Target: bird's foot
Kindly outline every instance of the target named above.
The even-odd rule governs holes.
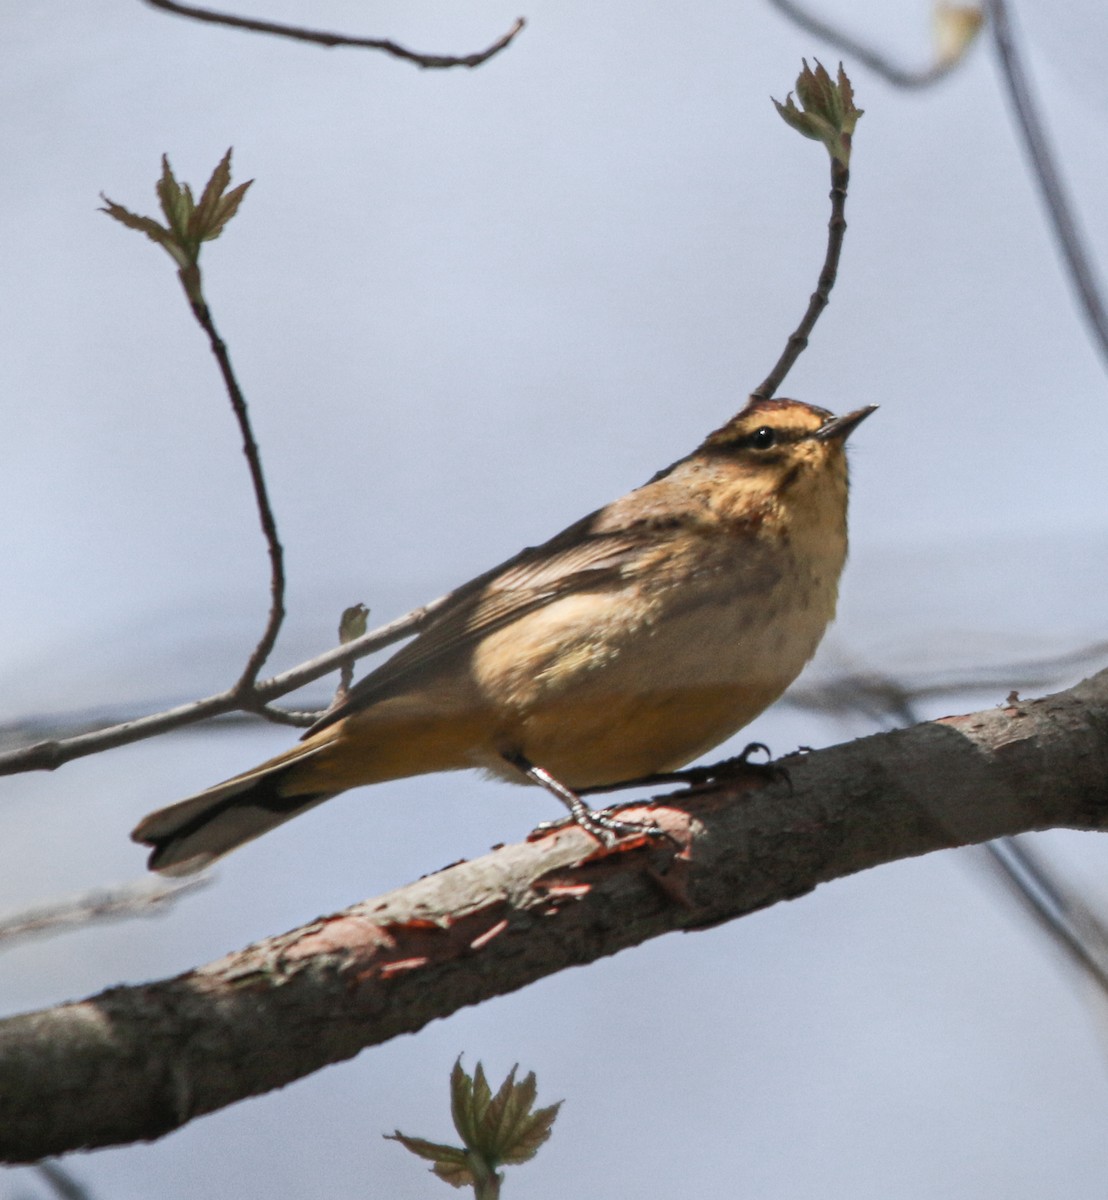
[[[548,832],[573,823],[595,838],[607,849],[613,847],[621,837],[640,836],[660,837],[665,835],[663,830],[651,822],[634,822],[621,820],[611,815],[611,810],[594,810],[582,799],[580,794],[562,783],[546,770],[531,763],[522,755],[504,755],[505,759],[529,778],[558,798],[569,811],[569,817],[557,822],[544,822],[538,826],[536,832]]]
[[[745,777],[753,783],[767,784],[784,780],[792,787],[788,770],[770,761],[764,763],[750,762],[750,755],[756,752],[763,752],[770,760],[771,752],[764,743],[752,742],[746,746],[740,754],[713,764],[648,775],[617,783],[581,789],[581,795],[602,793],[634,787],[682,783],[695,787],[730,779]]]

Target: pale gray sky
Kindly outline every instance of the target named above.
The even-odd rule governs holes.
[[[208,295],[248,393],[288,554],[290,615],[277,666],[326,648],[342,607],[362,599],[382,621],[439,593],[642,481],[732,414],[771,365],[804,306],[822,256],[827,192],[823,151],[788,131],[767,99],[788,92],[803,56],[836,57],[762,4],[466,6],[259,3],[237,9],[393,37],[419,48],[468,51],[489,43],[523,12],[531,25],[507,53],[476,72],[431,73],[358,51],[327,51],[188,24],[126,0],[80,6],[48,0],[4,11],[0,114],[3,307],[0,588],[0,718],[205,693],[232,679],[266,614],[266,562],[228,404],[164,253],[96,212],[99,192],[148,212],[163,150],[183,178],[200,184],[231,143],[236,180],[257,179],[232,229],[203,255]],[[1093,1007],[966,854],[947,854],[877,870],[713,932],[664,940],[461,1014],[268,1097],[204,1119],[159,1143],[71,1160],[101,1199],[304,1195],[422,1197],[443,1188],[380,1132],[447,1135],[446,1077],[458,1051],[500,1073],[516,1061],[538,1073],[541,1099],[567,1099],[551,1143],[509,1181],[510,1194],[849,1198],[1101,1196],[1108,1169],[1108,1057]],[[840,286],[784,392],[837,410],[882,405],[853,440],[853,548],[838,621],[816,670],[860,662],[905,675],[1058,651],[1103,636],[1108,576],[1108,394],[1040,217],[986,46],[935,91],[905,96],[848,63],[862,108]],[[215,886],[163,919],[56,938],[7,952],[0,1007],[9,1012],[183,969],[522,834],[552,812],[544,796],[457,775],[349,794],[228,859]],[[160,739],[40,776],[4,780],[0,826],[0,907],[23,905],[136,875],[143,857],[125,834],[144,811],[241,769],[292,740],[269,728]],[[1035,72],[1094,246],[1106,258],[1103,86],[1067,69],[1105,29],[1090,10],[1024,12]],[[926,4],[839,6],[916,62],[927,57]],[[780,707],[747,731],[782,752],[869,731]],[[1101,840],[1052,834],[1043,845],[1108,904]],[[31,1184],[0,1174],[2,1200]]]

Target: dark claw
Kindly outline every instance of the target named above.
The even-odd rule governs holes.
[[[760,751],[771,759],[771,752],[764,743],[752,742],[746,746],[740,754],[715,764],[650,775],[614,784],[580,789],[582,795],[608,792],[634,787],[683,783],[693,787],[744,774],[759,777],[766,784],[784,779],[792,787],[788,770],[771,762],[753,763],[749,761],[750,754]]]
[[[664,836],[664,831],[654,824],[621,821],[605,812],[591,809],[581,798],[579,794],[562,783],[544,769],[529,762],[523,755],[511,755],[504,758],[534,782],[545,788],[558,798],[569,810],[570,820],[596,839],[606,848],[611,848],[621,836]],[[556,829],[567,823],[563,821],[554,823],[545,823],[539,826],[539,830]]]

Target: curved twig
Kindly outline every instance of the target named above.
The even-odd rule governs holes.
[[[250,475],[256,506],[270,561],[270,607],[266,625],[262,635],[248,659],[238,681],[231,690],[240,705],[249,709],[260,709],[263,702],[255,698],[255,686],[258,673],[273,648],[285,615],[284,600],[285,582],[283,550],[269,496],[257,443],[254,436],[245,399],[234,373],[227,347],[217,330],[209,308],[206,303],[190,294],[186,286],[194,316],[207,336],[213,354],[216,359],[238,424]]]
[[[941,59],[929,67],[915,70],[899,66],[881,52],[814,15],[792,0],[768,0],[772,5],[805,31],[826,41],[837,50],[855,59],[895,86],[910,89],[929,86],[946,76],[960,62],[957,58]]]
[[[508,46],[525,26],[525,18],[518,18],[504,35],[484,50],[466,55],[443,55],[415,52],[389,39],[350,36],[263,20],[232,15],[169,0],[144,0],[151,7],[201,22],[274,35],[323,46],[327,48],[348,47],[380,50],[394,57],[411,62],[423,68],[442,69],[457,67],[473,68],[483,64]]]
[[[1051,145],[1032,93],[1031,85],[1014,37],[1006,0],[984,0],[1001,72],[1023,140],[1025,151],[1043,199],[1055,238],[1091,334],[1103,361],[1108,365],[1108,319],[1101,286],[1064,185]],[[894,86],[907,89],[921,88],[937,82],[957,66],[961,58],[941,59],[928,69],[913,71],[898,66],[880,52],[816,16],[792,0],[768,0],[773,6],[793,21],[796,25],[864,64]]]
[[[845,209],[850,170],[838,158],[831,158],[831,216],[828,223],[828,237],[826,253],[815,291],[811,295],[806,313],[796,330],[791,334],[778,361],[764,381],[751,394],[753,398],[771,399],[787,374],[807,345],[809,336],[819,317],[829,302],[831,291],[835,283],[842,246],[846,230]]]

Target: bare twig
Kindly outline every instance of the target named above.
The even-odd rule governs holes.
[[[211,876],[199,875],[188,879],[156,880],[145,878],[113,888],[102,888],[35,908],[0,916],[0,943],[10,943],[17,940],[94,923],[159,915],[185,895],[207,885]]]
[[[194,316],[207,336],[226,388],[239,429],[248,466],[257,509],[270,561],[270,607],[265,629],[232,691],[243,707],[260,709],[263,703],[255,699],[255,686],[257,675],[273,648],[285,615],[284,600],[285,582],[283,552],[266,484],[258,446],[254,436],[245,399],[234,372],[227,347],[217,330],[209,308],[198,289],[192,289],[186,284],[185,288]]]
[[[51,1188],[59,1200],[91,1200],[92,1194],[86,1186],[82,1184],[65,1168],[60,1163],[49,1161],[35,1163],[35,1169]]]
[[[862,712],[889,727],[911,724],[915,718],[913,705],[933,698],[985,693],[1006,694],[1014,687],[1040,690],[1062,684],[1076,670],[1108,659],[1108,642],[1097,642],[1075,651],[974,669],[914,675],[912,684],[868,668],[839,671],[829,679],[794,685],[779,702],[797,709],[827,713]],[[95,733],[138,719],[130,711],[109,707],[36,716],[0,725],[0,743],[21,749],[33,742],[64,739],[81,734]],[[371,645],[357,653],[365,655],[416,630],[404,624],[428,610],[422,609],[365,636]],[[322,700],[320,708],[288,712],[286,724],[302,726],[314,723],[327,707]],[[224,727],[257,720],[257,712],[231,709],[216,714]],[[341,655],[348,647],[344,645],[294,670],[298,672]],[[392,630],[394,625],[400,628],[394,635],[378,641],[379,634]],[[343,665],[340,659],[335,665],[318,673],[316,679]],[[273,681],[266,681],[258,686],[265,693]],[[174,702],[172,708],[185,707],[185,702]],[[178,728],[196,728],[188,723]]]
[[[999,65],[1023,140],[1026,154],[1046,207],[1053,233],[1091,335],[1104,363],[1108,366],[1108,314],[1092,259],[1067,193],[1012,30],[1007,0],[985,0]],[[926,70],[912,71],[900,67],[883,54],[808,11],[793,0],[770,0],[771,4],[801,28],[829,43],[837,50],[860,61],[895,86],[908,89],[926,87],[947,75],[961,60],[960,56],[940,59]]]
[[[484,50],[466,55],[444,55],[415,52],[389,39],[350,36],[268,21],[232,15],[169,0],[144,0],[152,7],[201,22],[278,36],[319,45],[326,48],[345,47],[375,49],[423,68],[438,69],[480,66],[506,48],[524,28],[525,20],[519,17],[504,35]]]
[[[205,698],[185,703],[163,711],[71,737],[45,740],[0,755],[0,776],[35,770],[52,770],[75,759],[138,741],[210,718],[242,710],[240,699],[233,688]],[[332,672],[346,662],[355,660],[420,631],[451,597],[447,594],[345,645],[337,647],[303,664],[256,684],[252,692],[259,701],[267,702],[294,691]]]
[[[1104,362],[1108,367],[1108,320],[1100,286],[1064,184],[1043,122],[1034,99],[1029,78],[1022,61],[1012,30],[1006,0],[987,0],[998,61],[1023,140],[1026,154],[1034,173],[1073,287],[1077,294],[1090,332]]]
[[[751,394],[754,398],[772,398],[796,360],[807,346],[809,337],[819,317],[828,304],[835,281],[845,232],[847,227],[844,215],[850,169],[836,158],[831,160],[831,216],[828,223],[828,237],[824,263],[820,273],[816,289],[811,295],[808,307],[800,324],[789,338],[779,359],[767,377]]]
[[[863,112],[855,106],[852,85],[841,63],[835,81],[818,60],[814,70],[805,62],[795,84],[799,108],[790,93],[784,104],[774,101],[779,114],[789,126],[806,137],[821,142],[829,156],[831,179],[831,215],[829,219],[827,246],[816,289],[810,297],[808,307],[800,324],[790,336],[779,359],[762,384],[751,393],[752,399],[767,399],[772,397],[799,356],[807,346],[810,333],[827,304],[836,279],[846,225],[845,208],[854,130]]]
[[[793,0],[768,0],[771,4],[801,29],[824,40],[838,51],[860,62],[892,84],[902,88],[921,88],[931,85],[946,76],[959,62],[958,58],[940,59],[927,68],[914,70],[899,66],[886,55],[817,16]]]
[[[1040,856],[1031,850],[1025,839],[1006,837],[983,845],[980,852],[987,854],[1010,893],[1068,958],[1093,980],[1104,993],[1108,995],[1108,927],[1073,890],[1065,884]]]

